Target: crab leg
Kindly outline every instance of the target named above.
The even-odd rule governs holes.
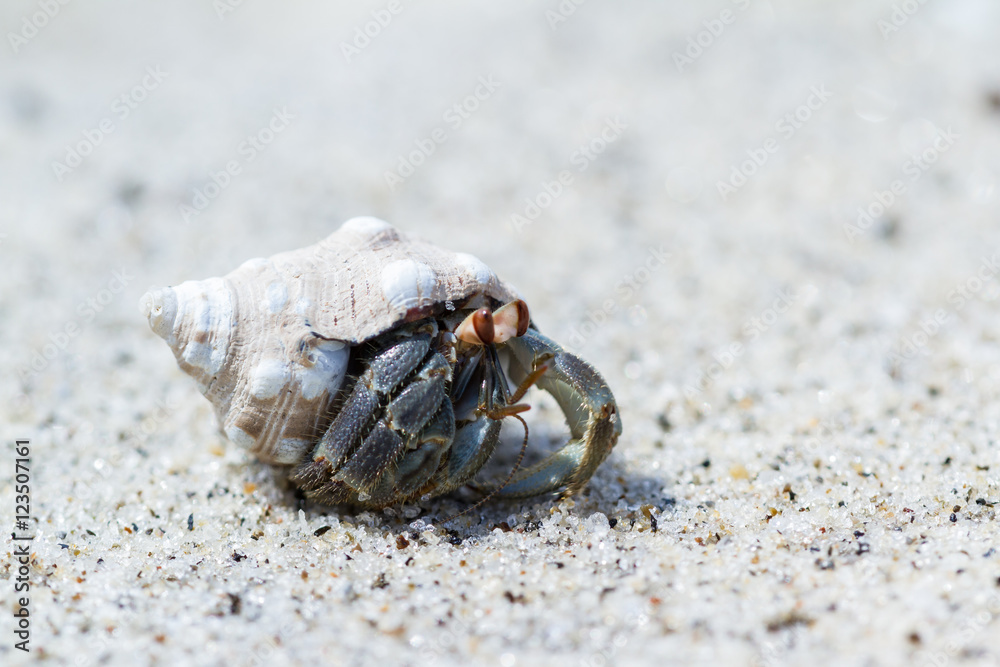
[[[391,343],[372,360],[313,453],[292,475],[292,480],[312,498],[326,503],[357,502],[372,506],[386,505],[416,492],[433,474],[454,432],[454,417],[446,390],[451,371],[448,361],[437,352],[431,352],[430,335],[416,334]],[[383,412],[379,406],[387,401]]]
[[[493,454],[499,442],[502,420],[493,418],[487,414],[481,413],[473,420],[457,428],[455,434],[443,478],[438,483],[436,494],[448,493],[460,487],[470,480]],[[492,393],[492,403],[500,398],[499,382],[491,387],[489,382],[484,382],[480,392],[480,402],[484,403]]]
[[[311,478],[316,477],[317,481],[328,476],[329,472],[337,470],[354,452],[358,445],[358,437],[375,412],[383,398],[398,387],[426,356],[430,348],[431,337],[427,335],[418,335],[396,342],[372,361],[369,367],[358,380],[351,394],[312,454],[314,471],[304,469],[299,472],[301,478],[298,483],[308,489]]]
[[[610,452],[622,431],[622,426],[614,398],[607,384],[597,371],[582,359],[565,351],[557,344],[534,329],[529,329],[524,336],[510,339],[507,343],[513,354],[512,375],[526,375],[544,363],[549,369],[537,379],[537,386],[548,392],[556,399],[566,418],[572,438],[557,451],[534,466],[518,472],[510,483],[500,490],[499,495],[509,498],[525,497],[556,490],[565,485],[567,495],[575,493],[583,487]]]
[[[432,479],[439,468],[441,460],[452,444],[455,434],[455,418],[450,400],[446,398],[441,401],[441,408],[436,416],[425,427],[422,432],[407,445],[407,453],[401,458],[397,467],[391,476],[394,482],[394,493],[400,498],[408,498],[419,495],[420,491]]]

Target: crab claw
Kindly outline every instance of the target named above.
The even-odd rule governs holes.
[[[555,342],[533,329],[528,329],[524,335],[507,340],[507,347],[512,351],[511,376],[516,383],[544,363],[549,368],[537,379],[537,386],[551,394],[557,401],[565,416],[572,436],[564,446],[534,466],[520,471],[498,492],[502,497],[519,498],[554,491],[564,486],[566,496],[581,490],[610,453],[622,431],[622,424],[614,397],[606,382],[594,368],[578,357],[565,351]]]

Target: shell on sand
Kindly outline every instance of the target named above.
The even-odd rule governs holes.
[[[402,324],[464,304],[483,294],[503,303],[518,298],[516,291],[498,278],[484,263],[472,255],[451,252],[405,235],[382,220],[366,217],[352,219],[315,245],[261,259],[251,259],[227,275],[154,290],[142,296],[140,306],[154,332],[169,344],[181,369],[193,377],[212,404],[226,437],[268,463],[294,464],[313,447],[332,418],[329,407],[344,381],[352,347]]]

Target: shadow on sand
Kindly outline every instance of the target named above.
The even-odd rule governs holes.
[[[362,510],[348,506],[326,506],[311,501],[287,481],[287,472],[275,471],[272,502],[303,510],[307,520],[328,516],[342,522],[365,524],[394,536],[415,539],[431,527],[453,545],[473,544],[486,537],[495,529],[523,532],[537,532],[553,513],[562,511],[584,519],[598,512],[604,514],[612,525],[642,522],[655,525],[656,517],[672,512],[676,500],[667,492],[670,482],[663,478],[627,471],[613,454],[581,493],[565,500],[558,494],[548,494],[526,499],[510,500],[491,498],[478,507],[473,507],[483,496],[470,488],[464,488],[452,494],[412,504],[377,510]],[[655,510],[651,519],[650,510]]]

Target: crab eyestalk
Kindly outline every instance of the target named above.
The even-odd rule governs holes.
[[[489,308],[482,308],[471,313],[457,328],[455,334],[459,340],[470,344],[483,346],[493,344],[496,332],[493,314]]]
[[[531,322],[527,304],[519,299],[506,304],[494,312],[485,307],[472,312],[455,328],[454,335],[459,341],[481,349],[475,353],[474,366],[482,366],[485,370],[485,377],[490,386],[496,386],[499,390],[499,400],[494,400],[492,390],[487,390],[480,398],[478,410],[494,419],[500,419],[528,409],[527,405],[515,405],[546,369],[540,366],[529,382],[517,387],[514,394],[510,393],[505,374],[497,352],[497,345],[502,345],[513,338],[525,335]],[[462,394],[473,366],[469,366],[465,377],[456,384],[460,387],[458,395]]]
[[[502,344],[512,338],[522,336],[526,333],[530,323],[530,317],[527,304],[519,299],[506,304],[494,312],[487,308],[478,309],[469,315],[455,330],[455,335],[464,342],[475,345],[481,345]]]
[[[519,299],[504,305],[494,313],[488,308],[481,308],[468,315],[455,330],[455,336],[464,343],[485,348],[485,354],[477,353],[484,370],[484,380],[478,406],[479,415],[478,420],[496,424],[497,428],[490,438],[492,442],[485,448],[491,452],[496,447],[499,437],[499,423],[506,418],[514,418],[524,426],[524,436],[517,459],[506,478],[482,497],[477,503],[445,519],[440,523],[445,524],[481,506],[500,492],[514,479],[520,467],[528,445],[529,430],[526,421],[518,414],[528,410],[531,406],[519,403],[530,387],[535,384],[547,369],[544,365],[537,368],[522,381],[512,395],[509,390],[506,378],[495,347],[505,343],[510,339],[525,335],[531,322],[527,304]]]

